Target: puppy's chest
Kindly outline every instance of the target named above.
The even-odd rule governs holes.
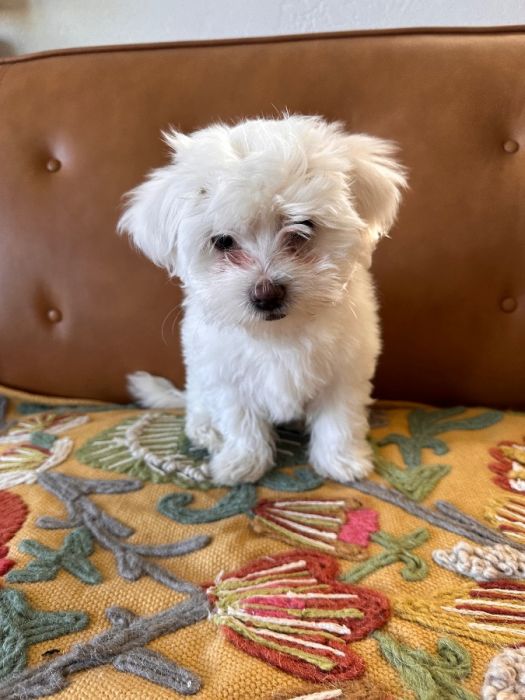
[[[326,382],[326,366],[323,371],[323,361],[322,352],[311,347],[293,348],[282,348],[254,347],[247,353],[239,352],[235,365],[229,364],[230,380],[235,383],[245,402],[255,406],[269,417],[274,423],[287,422],[301,417],[304,413],[306,405],[315,397]]]

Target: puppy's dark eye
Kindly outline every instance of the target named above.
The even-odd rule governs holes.
[[[223,235],[219,236],[212,237],[212,243],[215,249],[221,251],[228,251],[236,248],[237,246],[235,241],[232,236],[228,235]]]
[[[302,220],[304,221],[299,221],[295,223],[298,225],[308,227],[308,228],[313,229],[314,227],[314,222],[311,220]]]

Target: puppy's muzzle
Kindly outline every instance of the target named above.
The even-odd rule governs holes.
[[[255,285],[250,294],[250,299],[253,306],[258,310],[267,313],[266,320],[272,320],[284,317],[283,307],[286,299],[287,293],[286,287],[281,284],[275,283],[269,280],[264,280]]]

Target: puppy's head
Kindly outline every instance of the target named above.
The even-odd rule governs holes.
[[[151,173],[147,181],[131,192],[119,226],[151,260],[181,278],[191,304],[198,304],[206,317],[223,324],[257,325],[272,320],[304,320],[321,313],[326,306],[340,303],[353,270],[359,265],[369,267],[376,241],[390,229],[396,217],[402,189],[406,186],[404,171],[393,158],[395,147],[389,142],[363,135],[347,135],[338,123],[328,123],[317,117],[292,116],[281,119],[252,119],[231,127],[220,124],[186,135],[172,131],[164,136],[172,152],[172,163]]]

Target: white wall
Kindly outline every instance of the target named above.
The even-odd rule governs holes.
[[[182,40],[345,30],[351,29],[420,26],[451,26],[525,24],[525,0],[0,0],[0,54],[9,55],[74,46]]]

